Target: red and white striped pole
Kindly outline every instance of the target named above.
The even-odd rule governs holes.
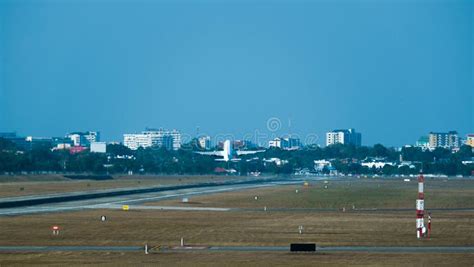
[[[416,219],[417,237],[418,239],[422,238],[425,231],[424,222],[424,178],[422,173],[421,172],[418,178],[418,198],[416,201]]]
[[[428,238],[430,238],[431,234],[431,212],[429,212],[428,215]]]

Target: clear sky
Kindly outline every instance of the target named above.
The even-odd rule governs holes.
[[[14,131],[22,135],[45,136],[61,136],[70,131],[99,130],[105,140],[121,140],[123,133],[139,132],[146,127],[175,128],[193,136],[198,126],[202,134],[233,134],[238,138],[255,131],[267,133],[267,119],[274,117],[279,118],[282,126],[275,134],[294,133],[301,135],[314,134],[321,136],[317,143],[324,144],[324,133],[335,128],[354,128],[362,133],[363,144],[381,143],[396,146],[415,142],[419,136],[432,131],[458,130],[462,135],[474,131],[473,32],[474,1],[449,0],[441,1],[259,1],[136,1],[86,0],[82,1],[0,0],[0,131]]]

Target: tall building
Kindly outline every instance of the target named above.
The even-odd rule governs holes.
[[[429,145],[430,149],[434,149],[440,147],[450,149],[456,149],[460,147],[460,139],[457,132],[455,131],[450,131],[446,133],[434,132],[430,132],[429,135]]]
[[[468,134],[466,140],[465,144],[472,147],[473,149],[474,147],[474,134]]]
[[[301,142],[299,138],[287,137],[283,137],[281,138],[276,138],[274,139],[269,141],[269,147],[276,147],[287,150],[293,150],[298,149],[302,146]]]
[[[178,150],[181,146],[181,135],[178,130],[174,130],[170,131],[161,129],[150,129],[148,128],[140,134],[124,134],[124,145],[130,149],[135,150],[141,147],[145,148],[152,147],[163,147],[169,150]]]
[[[357,133],[352,127],[351,129],[343,129],[335,130],[326,133],[326,146],[337,144],[352,144],[356,146],[361,146],[361,133]]]
[[[210,136],[201,136],[199,137],[198,138],[198,143],[200,148],[203,149],[207,150],[211,148],[211,140]]]
[[[100,132],[96,131],[88,131],[86,132],[75,132],[67,134],[66,137],[72,140],[75,147],[76,146],[90,146],[91,143],[98,142],[100,141]]]

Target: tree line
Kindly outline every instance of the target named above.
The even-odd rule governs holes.
[[[314,172],[314,160],[326,159],[331,161],[333,166],[339,173],[359,175],[364,174],[393,175],[402,174],[406,175],[418,173],[422,169],[426,173],[470,176],[474,170],[474,164],[463,164],[462,160],[470,160],[473,156],[472,148],[468,146],[462,146],[458,152],[454,153],[447,149],[439,148],[432,151],[426,150],[416,147],[403,147],[400,151],[377,144],[371,147],[367,146],[358,147],[351,145],[338,144],[325,147],[314,146],[307,146],[298,150],[283,150],[276,148],[270,148],[261,154],[243,156],[239,162],[218,162],[212,157],[194,153],[198,148],[192,143],[183,145],[183,149],[175,151],[158,148],[151,148],[132,150],[122,145],[116,144],[107,145],[107,153],[92,153],[87,150],[80,153],[71,154],[68,150],[52,150],[50,145],[41,144],[24,151],[7,139],[0,138],[0,173],[40,172],[112,174],[132,173],[173,174],[213,174],[217,168],[226,169],[234,169],[240,174],[245,175],[251,172],[258,172],[276,174],[289,174],[304,169]],[[406,160],[411,163],[402,166],[392,165],[386,165],[382,168],[370,168],[360,165],[361,161],[368,158],[376,158],[383,159],[388,162],[398,163]],[[274,162],[262,161],[271,158],[277,158],[285,162],[279,165]],[[326,168],[321,172],[329,173],[330,169]]]

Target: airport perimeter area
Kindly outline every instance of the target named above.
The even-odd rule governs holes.
[[[98,264],[103,265],[183,265],[187,266],[258,265],[407,265],[440,265],[473,266],[474,259],[474,180],[437,178],[425,180],[425,210],[432,213],[432,234],[429,239],[417,240],[415,229],[415,202],[417,195],[416,178],[406,182],[401,178],[386,179],[326,178],[289,178],[282,180],[270,180],[255,184],[229,185],[148,193],[143,195],[120,196],[95,200],[86,200],[18,208],[32,212],[0,216],[0,265],[23,265],[27,264],[62,265]],[[290,243],[317,243],[317,253],[292,253],[286,249]],[[104,186],[103,182],[87,181],[86,187],[92,190],[108,188],[122,187],[123,178]],[[175,184],[166,177],[166,183],[160,184],[160,178],[150,178],[153,182],[142,181],[140,187]],[[40,196],[45,185],[35,182],[37,188],[31,195]],[[202,177],[198,179],[189,178],[189,183],[197,184],[209,181]],[[51,226],[60,226],[60,234],[52,235]],[[176,178],[176,184],[186,183],[187,177]],[[63,181],[64,192],[70,192],[68,181]],[[145,255],[144,246],[149,247],[149,254]],[[22,185],[25,189],[29,186],[26,180]],[[8,183],[12,190],[16,184]],[[1,198],[10,197],[6,192]],[[219,184],[227,179],[219,178]],[[122,210],[125,204],[130,210]],[[53,193],[61,193],[61,188]]]

